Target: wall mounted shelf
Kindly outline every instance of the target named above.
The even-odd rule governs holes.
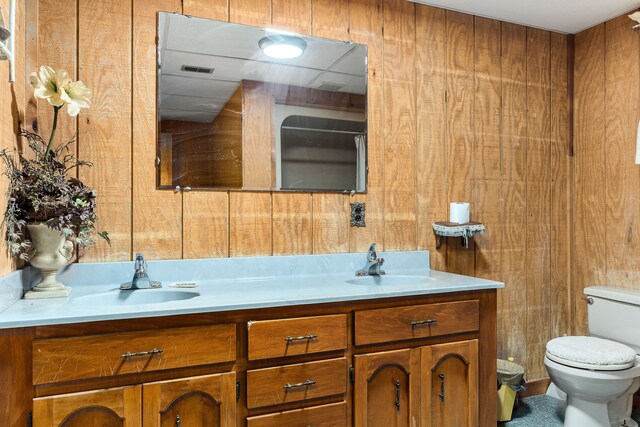
[[[468,240],[476,234],[484,233],[485,229],[484,224],[477,222],[471,222],[462,224],[447,221],[437,222],[433,223],[433,229],[436,236],[436,249],[440,249],[442,237],[462,237],[462,245],[466,248],[468,248]]]

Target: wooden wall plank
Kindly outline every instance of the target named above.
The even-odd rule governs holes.
[[[272,28],[276,28],[292,32],[303,34],[310,34],[311,30],[311,8],[312,0],[272,0]]]
[[[344,1],[334,0],[311,0],[312,8],[312,33],[314,36],[332,38],[338,40],[349,40],[349,30],[348,26],[349,18],[349,3]]]
[[[231,192],[229,214],[230,223],[229,242],[229,256],[249,256],[272,255],[272,229],[271,206],[271,194],[267,192]]]
[[[229,21],[249,25],[260,27],[267,27],[271,22],[271,0],[229,0]]]
[[[448,145],[446,137],[446,58],[447,54],[446,19],[445,10],[422,5],[416,5],[416,84],[417,94],[416,111],[417,129],[416,161],[417,181],[417,215],[418,249],[430,250],[431,269],[442,270],[446,268],[447,245],[443,245],[438,251],[435,247],[435,237],[432,226],[434,222],[448,220]]]
[[[501,85],[502,79],[500,62],[501,54],[500,44],[501,30],[500,22],[484,18],[475,17],[474,46],[475,77],[474,86],[474,124],[475,142],[473,150],[473,156],[475,160],[472,183],[472,201],[476,220],[485,224],[486,232],[476,237],[475,266],[476,277],[499,278],[502,268],[502,197],[502,172],[501,168],[502,142],[500,135],[502,123],[501,110]]]
[[[474,126],[475,140],[473,155],[476,160],[473,176],[473,193],[472,202],[476,220],[485,224],[486,232],[474,237],[475,249],[474,260],[476,276],[502,281],[502,258],[503,254],[502,241],[503,226],[504,222],[502,170],[503,165],[501,161],[503,150],[501,134],[502,126],[502,108],[501,25],[498,21],[475,17],[474,22],[475,27],[474,38],[474,67],[475,71],[474,92]],[[502,312],[498,311],[496,320],[499,330],[505,327]],[[503,291],[497,294],[497,303],[501,308],[503,304]]]
[[[229,0],[182,0],[182,5],[184,13],[196,17],[227,21],[229,20]]]
[[[333,194],[319,193],[312,195],[313,205],[312,211],[313,229],[313,253],[340,253],[349,251],[348,235],[349,219],[347,212],[349,212],[349,200],[346,196]]]
[[[377,243],[382,250],[384,245],[384,142],[383,57],[383,21],[382,0],[349,0],[349,35],[351,40],[357,43],[366,44],[368,48],[367,117],[367,149],[368,161],[367,194],[359,194],[349,199],[350,203],[357,202],[366,204],[366,227],[349,227],[349,252],[366,252],[371,243]]]
[[[417,227],[416,210],[417,206],[416,185],[416,135],[415,76],[415,4],[401,0],[384,0],[384,149],[385,167],[384,198],[385,207],[384,215],[384,250],[417,250]]]
[[[446,135],[448,147],[448,202],[471,202],[473,195],[473,181],[475,162],[474,155],[474,113],[473,109],[474,89],[474,35],[473,16],[447,10],[446,15],[446,28],[447,46],[456,46],[447,50],[447,81],[446,90],[447,126]],[[463,274],[474,275],[474,250],[475,240],[470,240],[470,248],[466,249],[459,243],[459,239],[448,239],[447,252],[447,271]],[[470,216],[473,220],[477,207],[472,204]]]
[[[624,15],[605,23],[605,132],[606,158],[605,162],[606,184],[606,244],[607,282],[596,284],[640,288],[640,191],[640,175],[638,166],[634,162],[634,158],[640,100],[640,71],[638,66],[640,54],[639,37],[629,37],[629,18]]]
[[[205,192],[192,191],[182,193],[182,226],[183,258],[228,257],[230,252],[229,237],[229,226],[230,222],[229,213],[230,197],[228,191]],[[227,21],[229,17],[228,0],[182,0],[183,13],[209,19]]]
[[[190,192],[184,194],[183,204],[185,213],[189,212],[188,221],[185,217],[182,233],[183,239],[183,251],[182,258],[192,259],[196,258],[225,257],[229,256],[229,192],[214,192],[206,191],[204,192]]]
[[[606,283],[607,278],[606,265],[606,199],[606,166],[607,153],[605,141],[605,26],[601,24],[576,35],[575,58],[575,88],[574,101],[575,109],[574,126],[575,172],[575,282],[573,289],[572,303],[575,311],[573,334],[587,334],[586,313],[586,305],[579,299],[583,297],[583,288],[590,285]]]
[[[158,11],[181,12],[180,0],[146,1],[133,1],[133,56],[132,60],[133,78],[133,95],[134,103],[132,127],[132,151],[135,162],[132,173],[133,184],[132,195],[132,255],[140,251],[149,259],[174,259],[182,256],[182,194],[156,188],[156,168],[149,165],[155,165],[156,153],[157,120],[155,103],[142,101],[155,99],[157,82],[156,63],[157,48],[155,39],[157,35],[156,24]],[[148,215],[151,208],[155,214]]]
[[[25,92],[25,114],[22,119],[24,127],[28,130],[33,131],[33,122],[37,123],[38,113],[38,107],[37,102],[29,83],[29,74],[37,70],[39,65],[38,50],[39,45],[38,41],[39,21],[38,15],[39,5],[39,0],[25,0],[23,4],[24,10],[24,14],[22,18],[25,30],[24,43],[19,43],[24,49],[24,66],[23,83],[26,89]]]
[[[37,53],[33,46],[25,45],[25,38],[21,37],[22,33],[33,36],[33,21],[27,21],[26,13],[37,14],[37,6],[32,3],[16,2],[15,18],[14,49],[15,82],[9,83],[9,69],[8,65],[0,67],[0,149],[14,150],[26,147],[25,141],[16,137],[19,127],[29,127],[29,123],[24,123],[26,110],[33,116],[34,108],[29,109],[29,100],[33,99],[33,92],[26,77],[27,65],[31,63],[33,53]],[[5,249],[0,252],[0,274],[6,274],[16,269],[16,263]],[[7,180],[4,176],[0,181],[0,194],[5,195],[9,186]],[[4,0],[0,2],[7,19],[6,13],[9,9],[9,1]],[[0,209],[4,215],[5,204],[0,204]],[[3,237],[0,247],[6,248]],[[2,228],[2,235],[4,238],[4,228]],[[17,417],[23,414],[16,414]],[[25,50],[29,48],[29,53]]]
[[[301,193],[294,194],[280,193],[273,193],[272,197],[273,221],[272,225],[273,229],[273,255],[280,255],[307,254],[312,253],[312,211],[311,198],[309,194]]]
[[[108,231],[111,239],[111,246],[100,242],[83,257],[81,261],[126,261],[132,258],[132,161],[131,157],[132,125],[131,121],[132,67],[131,43],[132,27],[132,6],[129,0],[80,0],[78,11],[78,40],[79,76],[92,91],[92,107],[80,116],[78,128],[78,158],[95,162],[96,167],[80,169],[80,179],[97,191],[97,209],[100,219],[98,227]]]
[[[37,59],[36,68],[28,70],[28,74],[39,70],[40,66],[47,65],[55,69],[65,69],[73,79],[79,78],[77,63],[78,46],[77,33],[68,28],[76,28],[78,24],[77,7],[77,0],[39,0],[37,8]],[[51,131],[53,115],[52,108],[46,100],[37,100],[38,109],[37,120],[37,131],[47,141]],[[77,122],[75,117],[71,117],[61,110],[58,119],[55,144],[58,145],[69,140],[75,135]],[[70,146],[71,151],[76,149],[75,143]],[[82,119],[86,111],[84,111],[78,116]],[[97,88],[91,87],[95,96]],[[64,21],[64,25],[59,24]]]
[[[242,86],[243,105],[242,136],[242,187],[246,189],[259,190],[267,190],[273,187],[274,175],[272,159],[273,159],[274,136],[273,122],[274,106],[275,102],[273,96],[268,93],[264,85],[243,81]]]
[[[313,225],[312,218],[312,196],[308,193],[272,193],[273,255],[309,254],[313,252],[312,229]],[[312,6],[312,0],[297,1],[291,0],[272,0],[272,26],[286,31],[296,32],[302,34],[312,34],[311,24]]]
[[[313,253],[332,253],[349,251],[349,221],[350,217],[349,196],[344,194],[324,194],[312,194],[313,246]],[[349,23],[348,2],[337,0],[312,0],[312,35],[319,37],[326,37],[341,40],[349,40]]]
[[[527,167],[526,199],[527,209],[526,238],[526,271],[527,303],[526,307],[527,325],[527,362],[526,369],[529,380],[546,377],[547,373],[543,363],[546,342],[551,338],[550,259],[551,167],[550,126],[551,122],[550,103],[550,32],[527,27],[527,154]]]
[[[229,256],[271,255],[273,251],[272,238],[272,202],[270,193],[231,192],[229,203]],[[270,25],[272,20],[271,9],[271,0],[229,0],[229,13],[230,21],[263,27]]]
[[[570,101],[568,90],[568,41],[566,36],[552,32],[551,37],[551,174],[552,181],[551,194],[551,235],[550,250],[551,254],[550,267],[552,313],[551,328],[551,336],[555,337],[570,334],[572,321],[570,300],[571,246],[573,241],[572,202],[572,194],[574,190],[572,176],[573,160],[569,152],[569,105]]]
[[[519,363],[526,363],[527,348],[526,343],[526,300],[526,248],[525,244],[526,210],[526,52],[526,29],[518,25],[502,23],[502,144],[503,198],[502,277],[506,287],[502,291],[501,304],[502,328],[498,331],[499,357],[513,356]]]

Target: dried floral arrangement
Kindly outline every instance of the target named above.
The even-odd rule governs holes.
[[[70,152],[69,147],[73,139],[52,149],[60,109],[66,105],[69,116],[77,116],[81,109],[90,107],[90,92],[81,81],[72,81],[65,70],[54,70],[47,66],[41,66],[39,73],[30,74],[30,81],[36,98],[45,99],[53,106],[54,112],[51,134],[48,143],[36,133],[21,130],[20,135],[26,139],[34,156],[27,156],[21,152],[16,153],[6,150],[0,151],[0,156],[5,164],[4,175],[8,177],[7,206],[4,216],[5,238],[8,251],[13,255],[25,260],[29,259],[32,246],[27,234],[26,225],[32,223],[46,223],[49,228],[59,230],[61,234],[81,248],[86,248],[94,244],[94,234],[109,241],[107,233],[96,231],[96,192],[76,178],[70,176],[75,168],[93,166],[90,162],[79,160]]]

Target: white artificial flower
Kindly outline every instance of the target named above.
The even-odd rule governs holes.
[[[90,104],[89,97],[91,95],[91,91],[86,87],[82,81],[77,81],[73,82],[70,82],[64,89],[69,99],[67,107],[68,114],[71,116],[77,116],[82,108],[89,108]]]
[[[39,73],[32,73],[30,76],[30,82],[34,89],[34,95],[36,98],[45,99],[53,106],[60,107],[66,103],[71,101],[65,89],[71,82],[67,72],[64,70],[54,70],[50,67],[46,66],[42,66]]]

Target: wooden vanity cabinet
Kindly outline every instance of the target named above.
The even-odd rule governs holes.
[[[236,417],[236,376],[234,372],[150,383],[143,385],[143,427],[235,427]]]
[[[235,373],[220,374],[157,382],[119,388],[54,396],[34,399],[34,427],[40,427],[175,427],[234,427],[236,418],[236,388]]]
[[[35,399],[33,403],[33,427],[142,427],[141,396],[141,386],[129,386],[118,388],[69,394]]]
[[[0,415],[8,427],[23,427],[28,424],[29,411],[35,427],[211,427],[378,427],[494,427],[496,422],[496,290],[480,291],[221,312],[147,318],[142,321],[121,320],[65,325],[43,326],[0,331],[0,343],[9,351],[0,354]]]
[[[427,337],[444,337],[478,330],[480,325],[479,300],[471,299],[464,301],[449,302],[360,311],[355,313],[355,343],[381,345],[396,342],[413,348],[355,355],[354,419],[356,426],[376,427],[403,426],[442,427],[474,427],[478,425],[478,339],[468,339],[446,343],[420,346],[420,339]]]
[[[247,370],[247,408],[249,412],[246,422],[249,427],[264,426],[297,427],[301,425],[319,427],[344,427],[348,426],[346,397],[348,376],[347,347],[347,330],[348,316],[344,314],[272,319],[248,322],[248,360],[262,361],[268,367]],[[299,409],[286,410],[286,405],[293,403],[305,406]],[[332,400],[337,402],[327,405],[318,405],[318,399]],[[292,363],[293,357],[304,357],[304,363]],[[256,410],[269,411],[265,414],[255,414]]]
[[[478,379],[477,340],[470,340],[403,350],[389,351],[355,356],[354,418],[356,426],[376,427],[407,426],[438,427],[473,427],[478,425]]]
[[[463,341],[420,347],[420,375],[421,427],[443,427],[447,426],[466,427],[478,426],[478,340],[467,340]]]
[[[419,418],[420,387],[419,383],[420,379],[419,352],[415,349],[404,349],[355,356],[354,413],[354,425],[372,427],[389,427],[414,426]]]

